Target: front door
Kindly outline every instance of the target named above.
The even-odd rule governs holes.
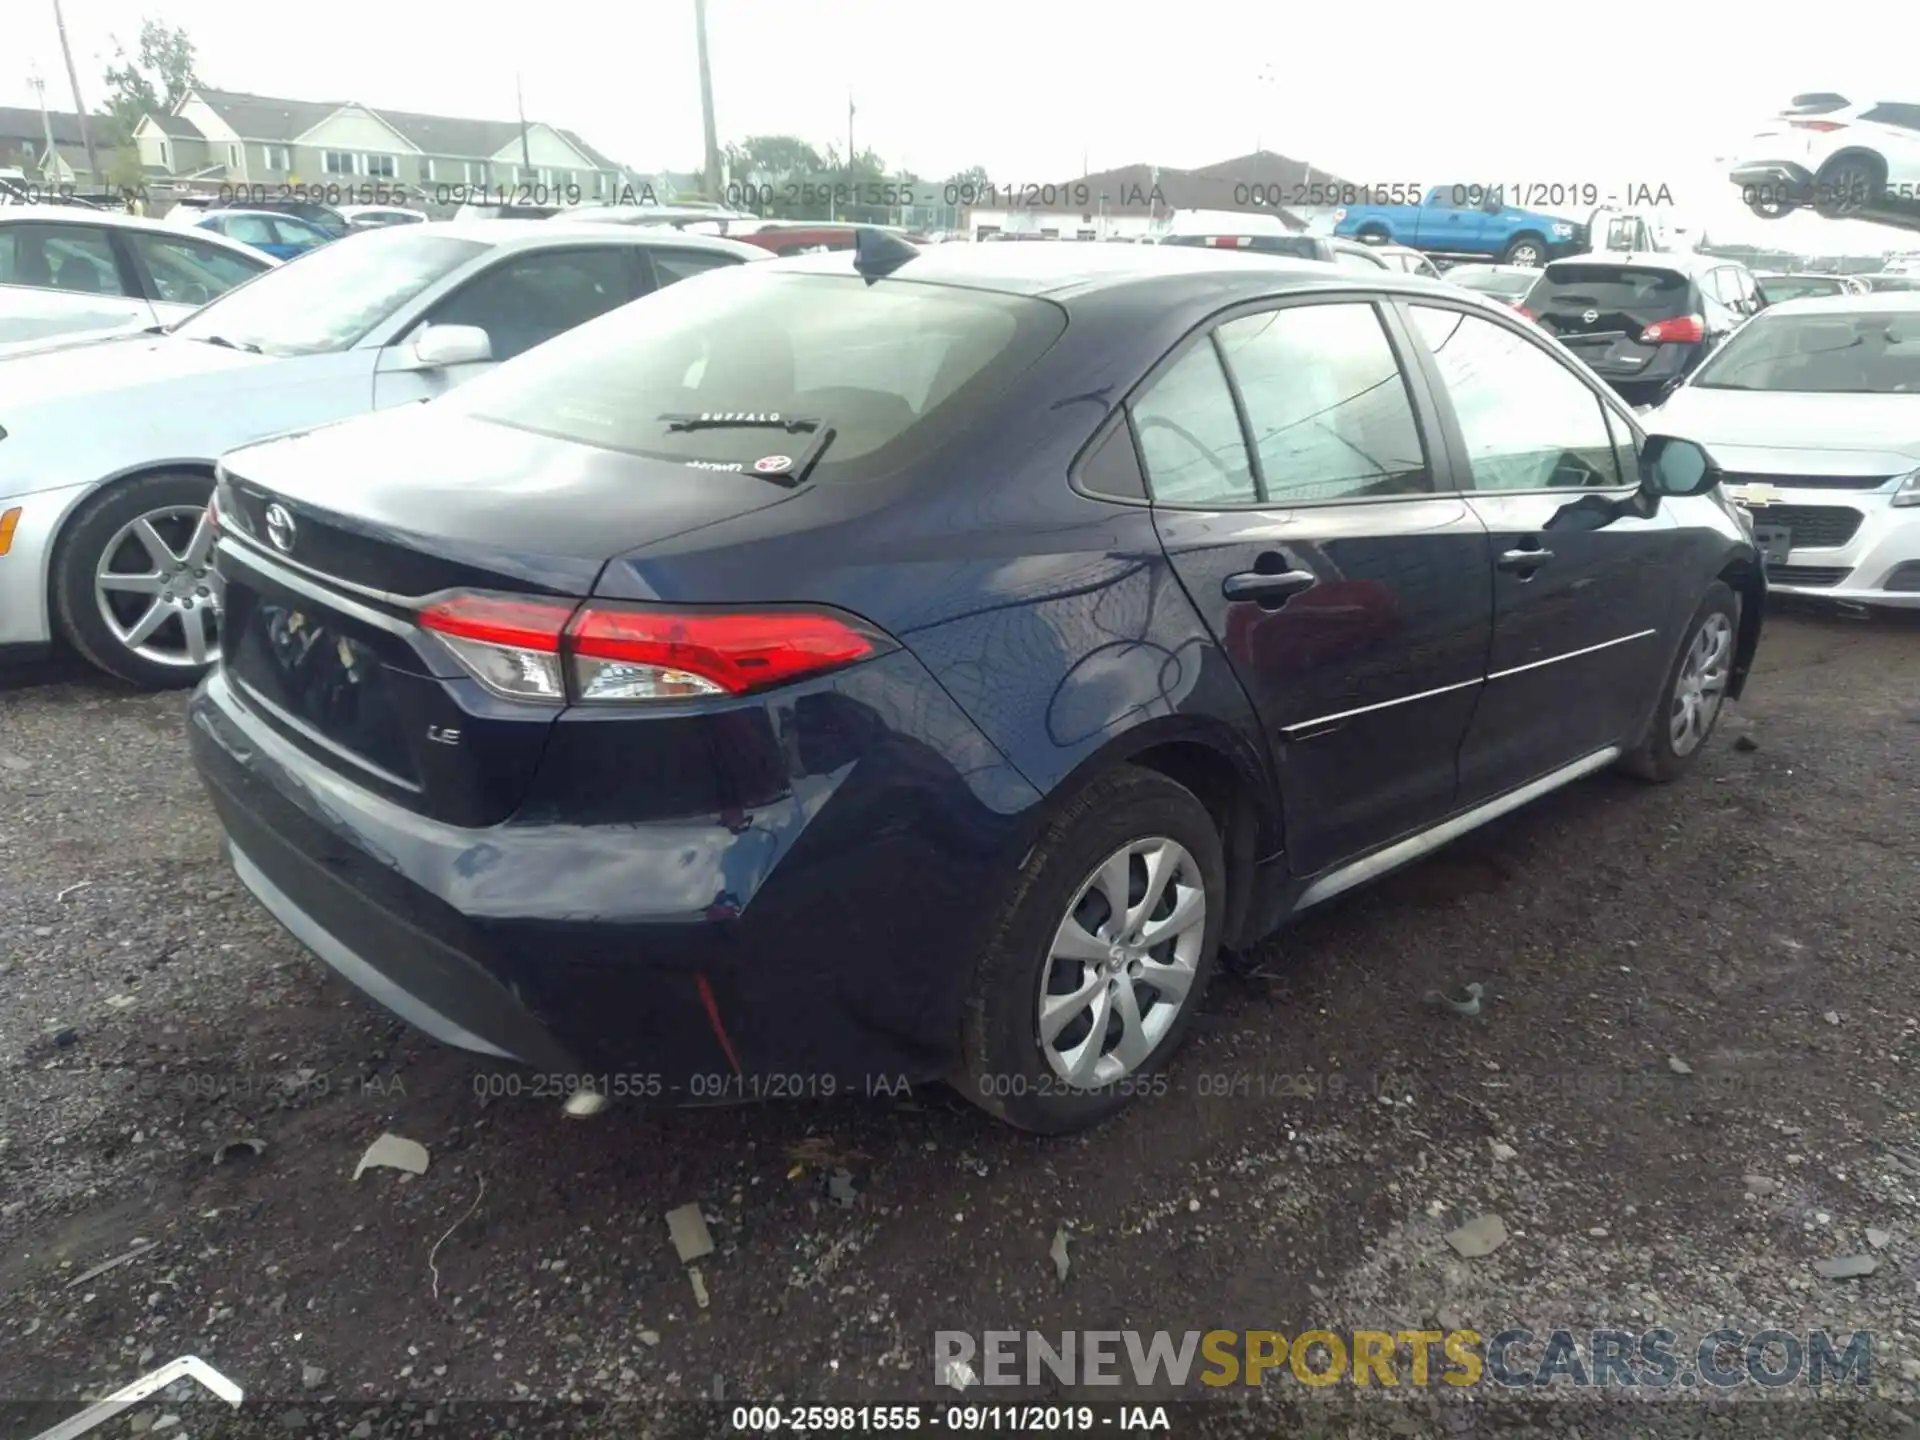
[[[1653,700],[1667,657],[1659,631],[1680,582],[1678,533],[1670,512],[1641,504],[1631,428],[1585,376],[1519,327],[1440,302],[1407,305],[1413,331],[1425,346],[1463,487],[1489,534],[1494,563],[1494,620],[1484,688],[1459,760],[1462,805],[1502,793],[1611,745],[1629,745]]]
[[[1424,251],[1462,254],[1483,252],[1487,249],[1486,236],[1489,219],[1480,206],[1486,194],[1486,186],[1452,184],[1433,187],[1418,214],[1417,245]]]
[[[1448,479],[1434,415],[1421,383],[1407,383],[1407,339],[1375,302],[1363,297],[1289,303],[1232,318],[1185,348],[1131,407],[1162,543],[1184,586],[1232,664],[1262,721],[1281,781],[1290,867],[1297,876],[1313,874],[1437,820],[1454,806],[1456,757],[1483,675],[1492,611],[1485,528]]]

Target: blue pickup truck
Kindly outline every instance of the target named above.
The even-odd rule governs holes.
[[[1400,244],[1431,254],[1472,257],[1535,268],[1554,258],[1585,253],[1589,247],[1587,227],[1573,220],[1506,204],[1500,186],[1457,184],[1431,187],[1421,204],[1349,205],[1335,212],[1334,234],[1377,244]]]

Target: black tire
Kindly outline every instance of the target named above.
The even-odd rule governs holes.
[[[1697,638],[1712,616],[1723,616],[1730,624],[1731,645],[1737,647],[1742,606],[1740,596],[1724,582],[1715,581],[1709,588],[1686,631],[1678,651],[1662,685],[1658,704],[1647,732],[1636,748],[1621,759],[1620,768],[1637,777],[1655,783],[1667,783],[1683,775],[1706,749],[1725,707],[1724,690],[1703,735],[1685,755],[1675,751],[1671,730],[1677,688]],[[1731,666],[1731,648],[1727,660]]]
[[[136,653],[116,636],[100,613],[94,582],[106,547],[125,525],[141,516],[171,507],[204,507],[214,486],[210,477],[186,472],[159,472],[109,486],[87,500],[66,526],[57,545],[52,572],[51,599],[56,622],[63,636],[81,656],[100,669],[147,690],[191,687],[205,672],[205,666],[163,664]]]
[[[1757,195],[1750,195],[1746,202],[1747,208],[1755,217],[1767,220],[1781,219],[1802,208],[1799,201],[1772,195]]]
[[[1824,219],[1845,218],[1877,205],[1883,196],[1887,173],[1885,161],[1871,152],[1850,152],[1830,159],[1815,178],[1813,190],[1813,210]]]
[[[1379,226],[1369,225],[1356,232],[1355,238],[1364,244],[1371,246],[1383,245],[1390,242],[1391,237],[1389,232]]]
[[[1544,238],[1531,232],[1524,232],[1513,237],[1504,250],[1500,264],[1517,265],[1527,268],[1543,268],[1549,258],[1549,250]],[[1533,264],[1517,257],[1528,251],[1538,257]]]
[[[1222,838],[1210,813],[1189,790],[1154,772],[1126,765],[1099,779],[1075,797],[1048,824],[1005,899],[975,971],[963,1015],[961,1068],[952,1083],[966,1098],[1021,1129],[1047,1134],[1071,1133],[1100,1123],[1136,1097],[1165,1092],[1166,1081],[1155,1076],[1183,1038],[1202,1002],[1219,946],[1225,906],[1225,865]],[[1093,1089],[1072,1088],[1052,1069],[1039,1036],[1039,1004],[1053,938],[1077,893],[1107,858],[1129,843],[1152,837],[1171,839],[1186,849],[1200,872],[1207,909],[1192,980],[1182,1007],[1145,1060],[1118,1082]]]

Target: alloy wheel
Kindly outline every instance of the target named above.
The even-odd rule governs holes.
[[[1517,247],[1511,252],[1508,263],[1521,268],[1539,268],[1541,264],[1541,255],[1532,245],[1522,245]]]
[[[1726,692],[1734,641],[1732,620],[1725,614],[1717,611],[1708,615],[1695,635],[1675,685],[1671,711],[1669,736],[1674,755],[1684,757],[1698,748],[1711,730]]]
[[[1206,930],[1207,902],[1203,873],[1191,852],[1169,837],[1139,838],[1113,852],[1078,888],[1056,930],[1042,975],[1037,1013],[1037,1036],[1051,1069],[1073,1089],[1108,1087],[1139,1069],[1156,1050],[1182,1012],[1195,981]]]
[[[215,533],[204,506],[172,505],[146,512],[121,527],[102,550],[94,578],[98,610],[114,638],[134,654],[156,664],[180,667],[202,667],[214,659],[222,594],[218,575],[210,563]]]

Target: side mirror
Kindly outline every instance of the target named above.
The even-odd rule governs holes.
[[[417,333],[408,346],[409,357],[415,367],[421,369],[440,369],[462,364],[491,361],[492,357],[490,338],[485,330],[477,326],[429,324],[426,328]]]
[[[1657,497],[1686,497],[1706,494],[1720,484],[1723,473],[1705,449],[1692,441],[1668,435],[1654,435],[1647,438],[1640,455],[1642,489]]]

